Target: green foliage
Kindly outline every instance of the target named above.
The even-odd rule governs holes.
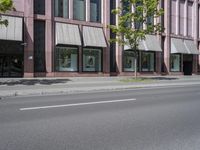
[[[13,10],[14,9],[13,5],[13,1],[11,0],[0,0],[0,13],[5,13],[6,11]],[[3,24],[7,26],[8,25],[8,21],[6,20],[2,20],[1,14],[0,16],[0,25]]]
[[[13,9],[13,4],[12,0],[0,0],[0,12],[3,12],[4,13],[9,10]]]
[[[163,10],[158,8],[159,2],[159,0],[121,0],[121,6],[123,7],[120,7],[114,10],[112,10],[112,13],[118,16],[118,24],[116,25],[109,25],[109,27],[116,36],[116,38],[110,40],[110,42],[117,42],[121,45],[126,45],[130,46],[132,50],[138,50],[139,43],[141,40],[145,39],[145,35],[150,34],[155,34],[159,33],[163,30],[160,23],[149,23],[150,18],[152,18],[151,20],[158,18],[162,15],[163,15]]]

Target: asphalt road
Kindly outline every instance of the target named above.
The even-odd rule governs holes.
[[[20,97],[0,100],[0,150],[200,150],[200,85],[181,87],[170,87],[150,89],[138,89],[134,90],[106,92],[86,94],[45,96],[37,97]]]

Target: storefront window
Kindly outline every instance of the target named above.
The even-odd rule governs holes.
[[[102,50],[100,49],[84,49],[83,52],[83,71],[96,72],[101,72],[102,70]]]
[[[78,61],[77,62],[78,58],[78,52],[77,48],[63,47],[56,47],[56,71],[78,71],[77,67]]]
[[[128,51],[124,51],[124,69],[125,73],[127,71],[135,71],[135,63],[134,52]]]
[[[171,57],[171,71],[174,72],[180,72],[180,68],[181,56],[180,54],[172,54]]]
[[[155,53],[153,52],[142,52],[141,64],[142,70],[142,71],[146,72],[144,71],[150,72],[154,71],[154,61],[155,63],[154,57]]]
[[[75,20],[85,20],[85,0],[73,0],[73,15]]]
[[[101,20],[101,0],[90,0],[90,21],[95,22],[100,22]]]

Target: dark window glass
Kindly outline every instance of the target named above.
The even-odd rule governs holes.
[[[154,30],[154,17],[152,16],[148,16],[147,19],[147,26],[149,31],[153,32]]]
[[[68,18],[69,11],[68,7],[69,9],[69,5],[68,0],[55,0],[55,6],[54,4],[55,8],[55,16],[57,17],[61,17]]]
[[[78,71],[78,65],[77,67],[78,61],[78,50],[77,48],[63,47],[56,47],[56,55],[55,59],[56,57],[55,63],[56,61],[56,71]]]
[[[112,13],[112,10],[116,9],[116,0],[111,0],[110,3],[110,22],[112,25],[116,25],[116,15]]]
[[[35,72],[45,72],[46,68],[45,70],[45,21],[35,21],[34,24],[34,68]]]
[[[123,14],[125,14],[131,11],[131,6],[129,1],[123,1],[123,5],[122,3],[123,7]]]
[[[83,0],[73,0],[73,18],[76,20],[85,20],[85,13],[86,15],[85,10],[85,1]]]
[[[148,18],[147,16],[147,25],[154,25],[154,17],[153,16],[149,16]]]
[[[161,17],[161,24],[164,29],[164,20],[165,22],[164,13]],[[165,8],[164,7],[164,0],[161,0],[161,7],[163,10],[163,12]]]
[[[122,14],[125,15],[130,12],[132,11],[131,6],[129,1],[123,1],[123,9]],[[125,26],[129,27],[133,26],[131,24],[131,20],[129,19],[127,19]]]
[[[112,72],[116,72],[116,43],[111,43],[110,48],[110,71]],[[111,13],[110,18],[110,23],[111,25],[115,25],[116,23],[116,15],[111,12],[113,11],[111,10],[116,9],[116,0],[110,0],[110,15]],[[111,38],[115,38],[116,37],[114,33],[113,34],[112,29],[110,32]]]
[[[45,0],[34,0],[34,14],[40,14],[45,15]]]
[[[100,22],[101,20],[101,0],[90,0],[90,21],[95,22]]]
[[[136,8],[135,13],[139,15],[143,16],[143,12],[142,3],[141,1],[136,3]],[[135,22],[134,27],[135,25],[135,29],[143,29],[143,17],[139,18],[138,20],[134,20]]]
[[[141,65],[142,66],[141,70],[145,72],[148,71],[146,72],[151,72],[155,70],[155,53],[153,52],[142,52]]]
[[[84,49],[83,52],[83,71],[94,72],[101,72],[102,70],[102,50],[100,49]]]
[[[23,46],[22,48],[21,42],[6,40],[0,40],[0,77],[22,77],[23,75]]]

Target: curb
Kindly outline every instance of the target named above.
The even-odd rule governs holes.
[[[158,84],[154,84],[136,85],[124,85],[100,87],[98,86],[99,87],[86,88],[84,87],[80,89],[75,89],[77,88],[71,89],[65,89],[67,88],[59,89],[41,90],[36,91],[34,92],[31,90],[18,90],[20,91],[14,90],[16,91],[6,93],[4,94],[0,94],[0,100],[2,99],[16,97],[34,96],[42,96],[55,95],[62,94],[66,95],[71,94],[91,93],[98,92],[115,91],[120,90],[137,89],[145,88],[158,87],[156,88],[163,87],[168,87],[183,86],[196,85],[200,85],[200,82],[192,82],[188,83],[172,83],[164,84],[162,83]]]

